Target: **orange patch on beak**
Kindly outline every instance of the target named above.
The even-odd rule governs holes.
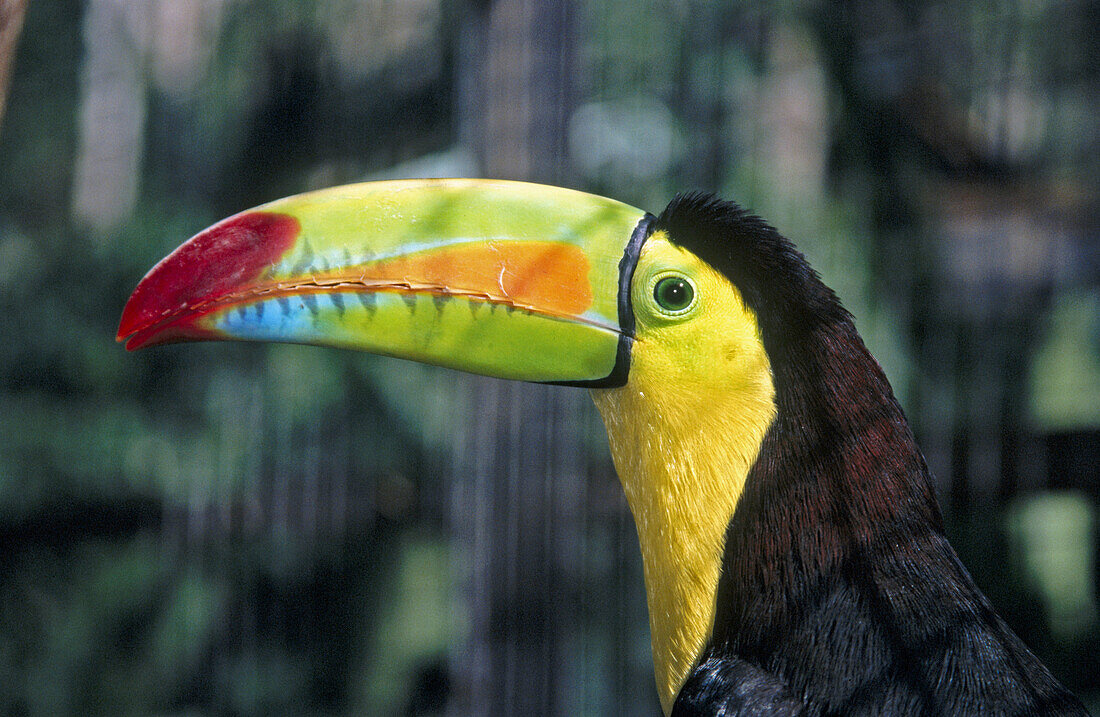
[[[368,282],[401,282],[420,287],[436,286],[447,292],[482,295],[505,299],[517,306],[531,307],[542,313],[566,316],[580,316],[593,305],[593,294],[589,279],[589,262],[583,250],[575,245],[545,241],[509,241],[495,244],[480,242],[453,245],[371,262],[350,271],[346,268],[331,272],[316,272],[311,275],[318,284],[350,279]]]

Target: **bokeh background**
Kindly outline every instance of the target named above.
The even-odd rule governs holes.
[[[214,344],[164,347],[130,355],[113,341],[121,306],[144,271],[181,241],[221,217],[286,194],[355,180],[425,176],[487,176],[540,181],[599,192],[656,212],[680,189],[711,189],[755,209],[799,245],[847,304],[902,400],[935,476],[952,540],[974,576],[1012,626],[1070,687],[1100,709],[1097,510],[1100,493],[1100,5],[1084,0],[761,2],[631,0],[0,0],[0,86],[8,86],[0,138],[0,713],[12,715],[657,714],[638,547],[598,418],[584,390],[506,384],[364,355],[299,347]]]

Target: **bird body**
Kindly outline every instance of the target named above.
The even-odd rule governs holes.
[[[994,612],[948,544],[926,464],[882,370],[864,346],[849,315],[793,246],[766,224],[729,203],[695,195],[674,203],[656,224],[733,281],[756,316],[774,380],[776,412],[748,474],[726,534],[714,627],[707,646],[681,689],[673,714],[838,714],[1087,714],[1078,700],[1061,686]]]
[[[357,185],[274,202],[206,229],[151,270],[128,303],[118,335],[132,348],[185,339],[281,340],[359,348],[507,378],[588,386],[607,429],[611,453],[636,524],[644,567],[657,686],[663,710],[670,715],[1086,714],[1085,710],[1006,626],[966,572],[947,540],[927,468],[885,376],[860,339],[850,315],[792,245],[767,224],[731,203],[700,194],[678,196],[658,217],[591,195],[513,183],[455,180]]]

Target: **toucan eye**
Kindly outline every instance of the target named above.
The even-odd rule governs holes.
[[[679,276],[669,276],[659,280],[654,287],[654,298],[659,306],[666,311],[677,313],[683,311],[692,305],[695,294],[693,286],[686,278]]]

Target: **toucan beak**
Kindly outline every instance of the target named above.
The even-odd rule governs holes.
[[[276,341],[336,346],[401,357],[496,377],[543,382],[619,385],[625,381],[633,324],[629,304],[629,283],[646,224],[644,212],[599,196],[539,185],[484,180],[412,180],[342,186],[278,200],[227,219],[194,236],[156,266],[141,280],[123,311],[118,337],[131,350],[175,341],[200,340]]]

